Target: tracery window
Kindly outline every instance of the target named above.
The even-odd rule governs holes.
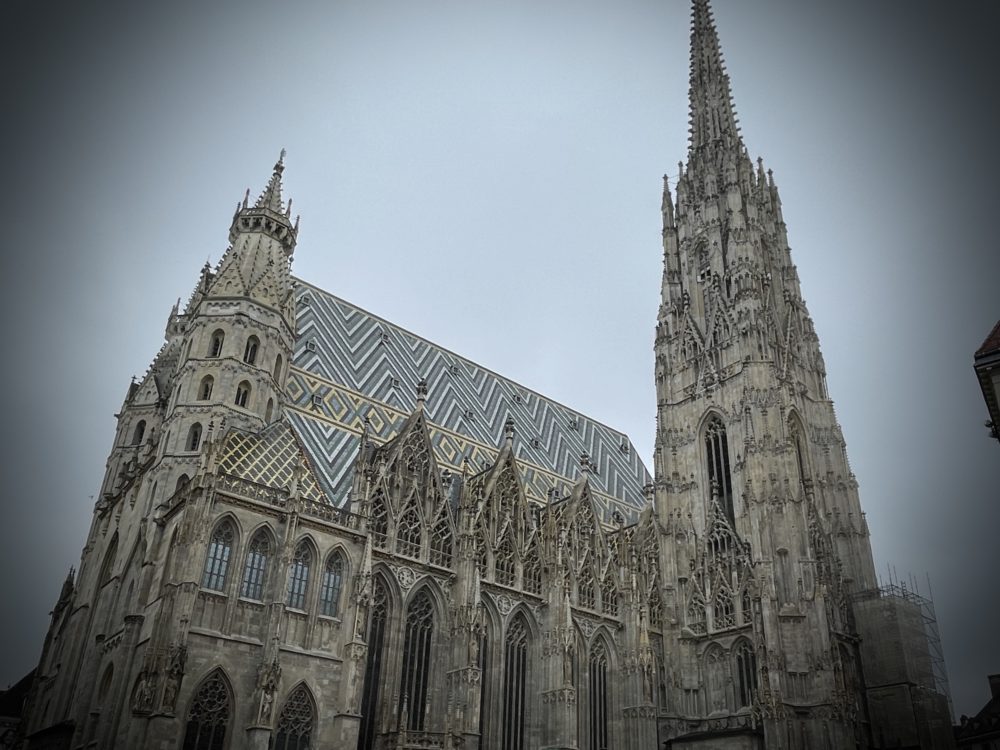
[[[515,559],[513,547],[511,543],[509,533],[505,532],[495,552],[495,579],[496,583],[506,586],[514,586],[515,582]]]
[[[505,641],[504,654],[502,750],[525,750],[525,740],[526,685],[528,661],[528,631],[522,616],[517,616],[508,629]]]
[[[266,579],[270,550],[270,538],[266,531],[262,529],[256,532],[249,543],[245,562],[240,596],[259,601],[263,599],[263,592]]]
[[[595,583],[593,573],[589,564],[585,564],[580,574],[578,582],[578,600],[579,606],[594,609],[596,608],[596,602]]]
[[[687,623],[690,630],[697,634],[702,634],[706,633],[706,612],[704,599],[700,592],[695,592],[691,597],[688,605],[687,614]]]
[[[315,709],[313,701],[306,686],[300,684],[291,694],[286,701],[279,716],[275,732],[275,738],[272,746],[273,750],[311,750],[311,738],[315,722]]]
[[[223,330],[219,329],[212,334],[209,346],[208,355],[209,358],[217,358],[221,356],[225,335]]]
[[[374,581],[371,607],[368,626],[368,647],[364,685],[362,695],[361,717],[358,750],[373,750],[376,736],[381,675],[383,660],[383,649],[386,625],[389,613],[389,596],[381,577],[376,577]]]
[[[413,731],[423,731],[425,727],[429,680],[431,669],[431,644],[433,633],[433,604],[425,588],[419,592],[408,607],[405,624],[402,681],[400,693],[399,715],[405,718],[405,729]]]
[[[715,601],[713,611],[714,629],[723,629],[732,627],[736,625],[736,620],[735,605],[731,591],[726,586],[720,586],[715,595]]]
[[[446,567],[451,565],[453,552],[452,535],[447,515],[443,512],[440,518],[433,530],[431,538],[430,551],[430,563]]]
[[[410,557],[419,557],[421,544],[421,525],[420,518],[415,506],[411,504],[401,517],[397,525],[396,551],[400,554]]]
[[[286,604],[290,607],[301,610],[305,608],[312,555],[310,547],[304,540],[297,546],[290,566]]]
[[[202,587],[208,589],[216,591],[223,591],[225,587],[231,553],[235,534],[232,523],[227,520],[217,526],[211,538],[203,574]]]
[[[523,573],[523,587],[528,593],[541,594],[541,567],[537,547],[533,545],[529,548],[524,564]]]
[[[742,641],[735,651],[735,667],[737,675],[737,693],[738,703],[737,708],[750,707],[756,694],[757,688],[757,674],[755,653],[751,644],[746,641]]]
[[[619,603],[617,587],[612,573],[609,569],[602,584],[602,611],[612,616],[617,616],[619,613]]]
[[[186,444],[186,451],[198,451],[201,442],[202,428],[199,423],[195,423],[190,427]]]
[[[383,549],[387,549],[388,519],[388,511],[383,492],[378,489],[374,494],[371,502],[371,506],[369,522],[369,530],[371,534],[373,543],[376,548]]]
[[[719,505],[727,517],[733,521],[734,515],[732,485],[726,429],[721,419],[717,416],[713,415],[709,421],[705,431],[705,440],[709,485],[710,498],[717,494]]]
[[[206,375],[200,382],[198,393],[198,400],[203,401],[208,401],[211,397],[214,384],[214,378],[210,375]]]
[[[243,361],[248,364],[255,364],[256,359],[259,346],[259,339],[255,336],[250,336],[246,342]]]
[[[337,550],[328,559],[324,572],[321,586],[320,607],[320,614],[335,617],[339,615],[339,604],[343,577],[344,561],[341,553]]]
[[[603,641],[598,639],[592,648],[589,666],[589,705],[590,727],[590,750],[609,750],[608,709],[608,658],[607,649]]]
[[[648,601],[649,621],[649,626],[654,629],[661,630],[663,623],[663,613],[662,598],[660,592],[659,580],[655,580],[651,588]]]
[[[227,729],[231,720],[232,702],[228,686],[220,671],[215,669],[204,681],[198,689],[189,709],[182,750],[220,750],[224,748]]]
[[[236,395],[234,401],[235,405],[246,408],[248,403],[251,391],[251,384],[247,381],[243,381],[237,386]]]

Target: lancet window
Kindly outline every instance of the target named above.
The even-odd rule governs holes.
[[[609,569],[602,584],[602,611],[612,616],[617,616],[619,612],[618,590],[614,580],[613,574]]]
[[[447,567],[451,565],[453,552],[452,535],[447,515],[443,513],[432,531],[430,547],[430,563],[437,565]]]
[[[715,595],[715,601],[713,611],[713,619],[715,629],[723,629],[732,627],[736,625],[736,620],[735,605],[731,591],[726,586],[720,586]]]
[[[270,554],[270,540],[267,532],[262,529],[254,534],[248,546],[244,568],[240,596],[259,601],[263,599],[263,594]]]
[[[219,670],[215,670],[202,683],[196,692],[188,713],[184,738],[182,746],[183,750],[223,750],[232,713],[232,701],[228,685]]]
[[[648,599],[649,623],[650,627],[656,630],[661,630],[663,623],[663,612],[662,599],[658,580],[655,580],[651,587]]]
[[[589,696],[590,742],[589,747],[593,750],[608,750],[609,746],[608,707],[608,656],[606,647],[602,640],[598,640],[592,648],[589,665]]]
[[[365,679],[362,697],[358,750],[373,750],[376,738],[380,687],[386,626],[389,614],[389,597],[385,585],[380,577],[376,577],[373,586],[372,600],[368,626],[368,646]]]
[[[219,329],[212,334],[209,346],[208,355],[209,358],[217,358],[221,356],[225,335],[223,330]]]
[[[243,361],[248,364],[255,364],[259,345],[259,339],[255,336],[250,336],[246,342]]]
[[[247,381],[242,381],[237,388],[236,395],[234,401],[235,405],[246,408],[249,401],[251,390],[251,384]]]
[[[235,533],[231,522],[227,520],[219,524],[214,531],[210,540],[201,587],[216,591],[224,591]]]
[[[198,400],[203,401],[208,401],[211,397],[214,384],[214,378],[210,375],[206,375],[200,382],[198,394]]]
[[[276,382],[280,385],[280,381],[282,369],[283,361],[282,357],[279,353],[276,358],[274,367],[273,372],[273,377]]]
[[[145,435],[146,424],[145,420],[140,420],[137,424],[134,431],[131,443],[133,445],[140,445]]]
[[[397,527],[396,551],[400,554],[414,558],[419,557],[421,545],[421,523],[419,515],[413,504],[400,517]]]
[[[795,453],[800,483],[803,483],[807,477],[806,465],[804,455],[804,439],[800,424],[793,414],[789,419],[788,427],[789,429],[789,434]]]
[[[388,511],[384,495],[381,490],[376,490],[371,501],[371,507],[369,523],[369,528],[374,546],[380,549],[386,549],[387,545],[388,525]]]
[[[580,573],[578,583],[578,600],[579,606],[594,609],[596,608],[596,597],[594,576],[589,564],[585,564]]]
[[[514,586],[515,582],[515,559],[513,547],[511,543],[509,532],[505,532],[495,551],[495,579],[496,583],[506,586]]]
[[[316,710],[313,701],[306,687],[300,684],[291,694],[286,701],[279,716],[276,729],[274,742],[272,746],[273,750],[310,750]]]
[[[529,639],[528,630],[522,617],[518,616],[513,621],[507,631],[504,647],[503,716],[502,737],[502,750],[525,750],[525,741],[526,684],[527,676]]]
[[[201,425],[197,423],[190,426],[186,443],[186,450],[191,451],[198,451],[201,442],[202,430]]]
[[[705,441],[710,498],[716,497],[721,508],[727,517],[732,521],[734,516],[732,484],[727,434],[721,419],[717,416],[712,416],[705,430]]]
[[[338,551],[329,556],[323,575],[320,597],[320,614],[334,617],[338,616],[343,576],[344,562],[342,554]]]
[[[746,641],[742,641],[735,651],[735,665],[737,680],[737,688],[738,708],[748,707],[752,705],[757,689],[757,674],[755,653],[751,644]]]
[[[537,547],[532,546],[527,553],[523,570],[523,587],[528,593],[541,594],[541,567]]]
[[[706,614],[704,597],[699,592],[695,592],[690,599],[687,610],[687,623],[690,630],[697,634],[704,634],[706,631]]]
[[[434,621],[433,614],[433,604],[426,590],[421,590],[408,607],[405,623],[402,680],[400,695],[399,715],[404,718],[405,729],[413,731],[424,731],[427,712],[428,687],[431,669],[431,651]]]
[[[305,609],[312,554],[309,545],[304,541],[297,546],[290,567],[286,603],[289,607],[297,609]]]

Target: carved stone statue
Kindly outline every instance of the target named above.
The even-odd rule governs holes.
[[[133,711],[141,713],[149,712],[152,708],[152,704],[154,680],[144,669],[140,674],[133,697]]]
[[[271,662],[260,666],[258,670],[258,689],[260,693],[260,698],[258,716],[258,723],[265,726],[270,724],[274,701],[281,670],[280,663],[275,659]]]
[[[170,647],[167,659],[167,666],[161,709],[170,713],[174,711],[177,695],[184,672],[184,667],[186,659],[186,646],[179,644],[175,644]]]

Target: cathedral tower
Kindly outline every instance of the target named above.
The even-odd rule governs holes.
[[[683,738],[721,732],[731,738],[724,747],[747,747],[762,718],[767,748],[851,748],[867,731],[852,685],[858,661],[848,595],[876,585],[866,524],[825,380],[825,367],[790,254],[778,191],[770,171],[751,162],[738,127],[729,82],[708,0],[694,0],[690,52],[690,139],[686,164],[681,165],[674,198],[665,177],[663,204],[664,273],[655,344],[657,412],[655,451],[655,510],[667,537],[664,584],[673,611],[664,655],[674,676],[673,702],[660,735],[692,748]]]

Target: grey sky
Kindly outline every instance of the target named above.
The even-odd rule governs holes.
[[[36,662],[49,612],[67,568],[77,563],[129,375],[141,375],[158,348],[170,305],[189,294],[204,261],[221,257],[233,208],[247,186],[259,193],[281,146],[288,148],[286,187],[302,220],[296,275],[630,434],[649,463],[654,425],[652,343],[661,268],[659,213],[661,177],[685,157],[689,6],[685,0],[498,2],[372,0],[268,7],[244,2],[70,5],[11,2],[1,40],[5,64],[4,293],[7,352],[4,395],[6,465],[0,597],[9,607],[0,644],[0,684],[14,681]],[[1000,268],[992,228],[998,190],[997,13],[989,3],[886,0],[827,3],[713,2],[746,143],[775,173],[804,294],[815,321],[879,565],[932,580],[957,713],[972,713],[987,699],[985,673],[1000,671],[996,559],[1000,447],[985,436],[985,409],[971,366],[973,352],[998,318]]]

